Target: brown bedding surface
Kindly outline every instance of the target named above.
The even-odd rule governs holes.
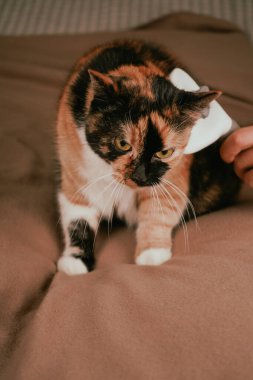
[[[96,270],[86,275],[72,277],[56,272],[56,262],[61,250],[59,220],[56,204],[54,129],[58,97],[74,60],[86,50],[96,44],[122,36],[137,37],[161,43],[172,50],[199,82],[225,92],[220,101],[227,111],[243,126],[253,122],[253,50],[247,38],[235,27],[230,24],[207,17],[187,14],[180,14],[167,17],[140,30],[117,34],[103,34],[51,37],[0,37],[0,108],[0,354],[0,379],[131,379],[135,380],[168,379],[206,380],[221,379],[252,379],[253,367],[253,192],[247,192],[235,206],[199,218],[199,231],[193,222],[188,223],[190,250],[185,252],[182,228],[176,231],[173,260],[159,267],[139,267],[133,264],[134,233],[125,229],[115,229],[109,237],[101,238],[97,248],[98,262]]]

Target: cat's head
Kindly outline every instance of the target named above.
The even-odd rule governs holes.
[[[156,74],[145,67],[136,67],[126,66],[117,71],[110,74],[105,74],[89,69],[90,83],[87,92],[85,108],[85,126],[86,138],[94,152],[112,166],[115,177],[119,180],[132,187],[141,186],[150,186],[159,182],[165,173],[174,169],[182,158],[184,149],[188,142],[191,130],[196,120],[205,115],[210,102],[220,95],[219,91],[193,92],[187,92],[177,89],[164,75]]]

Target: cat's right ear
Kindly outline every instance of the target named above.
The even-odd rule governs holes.
[[[92,69],[87,69],[90,77],[90,85],[87,90],[86,97],[86,114],[92,111],[92,109],[100,110],[104,109],[105,105],[107,104],[107,100],[118,90],[117,84],[113,77],[107,74],[102,73]]]
[[[105,87],[112,87],[116,92],[118,89],[117,84],[115,80],[114,80],[112,76],[102,73],[92,69],[88,69],[88,71],[91,81],[92,85],[96,88],[101,87],[107,88]]]

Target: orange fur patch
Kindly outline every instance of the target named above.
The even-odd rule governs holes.
[[[57,143],[58,153],[61,163],[61,186],[62,190],[68,199],[73,203],[81,205],[87,205],[87,201],[85,199],[77,190],[86,184],[85,180],[81,176],[78,168],[85,166],[82,155],[82,146],[77,133],[77,129],[72,117],[68,104],[66,101],[67,92],[66,89],[60,101],[60,104],[57,122]]]
[[[154,74],[151,69],[145,66],[141,66],[125,65],[118,68],[109,72],[110,75],[118,77],[124,77],[128,79],[123,82],[125,86],[130,89],[134,87],[138,88],[139,95],[146,97],[154,101],[154,95],[151,88],[152,82],[149,77]]]
[[[172,183],[173,185],[163,182],[161,186],[156,186],[152,193],[149,187],[138,190],[138,202],[139,206],[138,215],[137,241],[136,256],[146,249],[151,248],[171,248],[172,243],[171,236],[172,229],[177,225],[186,206],[186,197],[182,196],[182,192],[188,195],[189,187],[189,174],[193,156],[192,155],[188,155],[182,157],[175,173],[169,170],[166,174],[164,178]],[[175,190],[175,188],[179,188],[181,190]]]

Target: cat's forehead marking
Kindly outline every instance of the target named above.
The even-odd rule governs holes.
[[[142,116],[144,117],[140,117],[136,123],[134,123],[130,122],[129,126],[127,129],[128,136],[130,140],[131,144],[136,144],[134,143],[140,144],[143,140],[146,133],[147,125],[147,116]]]
[[[167,145],[168,138],[171,128],[159,114],[155,112],[151,112],[150,114],[146,116],[140,117],[136,124],[131,123],[127,125],[126,130],[126,138],[134,149],[134,153],[136,152],[139,154],[145,150],[147,154],[147,152],[156,152],[162,148]]]
[[[153,124],[156,128],[160,136],[162,143],[164,149],[166,147],[170,144],[169,139],[170,141],[172,137],[176,138],[176,134],[173,130],[168,122],[160,115],[156,112],[151,112],[150,117],[151,120]]]
[[[152,157],[155,152],[160,151],[163,147],[163,142],[159,130],[156,125],[153,121],[149,115],[147,122],[147,129],[144,141],[144,149],[143,153],[145,157],[150,158]]]
[[[151,120],[158,132],[162,142],[163,148],[176,147],[181,148],[179,147],[184,146],[188,138],[189,133],[178,133],[178,131],[170,125],[170,123],[159,114],[155,112],[151,112],[150,117]]]
[[[169,129],[169,125],[168,124],[161,115],[160,115],[156,112],[151,112],[150,114],[150,118],[153,124],[154,124],[161,134],[167,133]]]

